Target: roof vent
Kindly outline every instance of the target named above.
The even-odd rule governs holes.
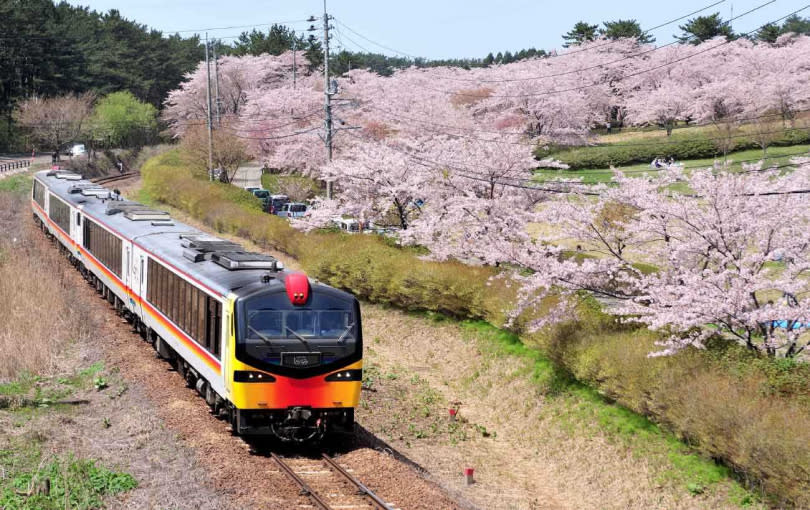
[[[281,266],[275,258],[266,255],[241,251],[234,251],[230,252],[216,252],[211,254],[211,260],[216,263],[229,270],[252,269],[260,269],[276,271],[280,270]]]
[[[77,181],[82,179],[81,175],[73,172],[63,171],[55,171],[55,178],[73,181]]]
[[[117,201],[112,201],[107,205],[106,214],[111,215],[123,213],[124,217],[133,221],[149,221],[168,222],[172,220],[167,212],[156,210],[135,202],[125,201]]]
[[[92,183],[80,183],[72,185],[68,188],[68,194],[78,194],[83,192],[83,190],[93,188],[102,188],[96,184]]]
[[[188,248],[202,253],[221,252],[235,252],[244,251],[240,245],[233,242],[202,234],[184,234],[179,236],[182,239],[181,244],[184,248]]]
[[[205,253],[191,249],[184,249],[183,252],[183,257],[195,263],[205,261]]]
[[[93,187],[87,187],[80,190],[81,194],[85,196],[94,196],[100,198],[112,198],[110,191],[102,187],[95,186]]]
[[[151,224],[153,226],[174,226],[174,222],[170,220],[166,220],[164,221],[152,221]]]

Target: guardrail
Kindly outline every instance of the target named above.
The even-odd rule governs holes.
[[[0,160],[0,174],[8,172],[13,170],[25,168],[30,167],[31,161],[27,159],[18,160],[4,161]]]

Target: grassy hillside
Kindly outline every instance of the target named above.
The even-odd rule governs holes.
[[[656,336],[646,330],[619,325],[590,302],[582,303],[581,319],[534,334],[521,334],[519,349],[534,348],[553,363],[555,377],[547,381],[549,385],[583,382],[614,401],[668,428],[708,458],[719,459],[755,487],[762,488],[776,504],[810,505],[810,426],[810,367],[795,362],[758,358],[733,345],[715,344],[705,351],[692,350],[672,357],[650,359],[646,355],[655,349]],[[293,230],[284,220],[258,212],[246,192],[224,185],[195,180],[183,168],[178,153],[171,152],[151,160],[142,168],[146,197],[178,207],[221,232],[233,233],[295,257],[312,276],[369,300],[412,310],[421,310],[501,325],[514,297],[514,290],[507,287],[503,279],[488,281],[495,269],[420,260],[413,251],[399,248],[378,237],[335,234],[302,234]],[[629,435],[641,433],[630,427]]]

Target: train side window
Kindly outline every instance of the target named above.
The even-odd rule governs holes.
[[[168,314],[169,318],[174,322],[177,323],[177,318],[179,306],[178,305],[178,299],[179,289],[173,273],[167,270],[168,296],[169,303],[168,304],[169,309]]]
[[[216,300],[208,296],[207,301],[207,330],[205,346],[210,351],[216,335]]]
[[[81,221],[81,213],[77,212],[76,215],[76,225],[77,227],[81,227],[82,222]]]
[[[194,305],[193,292],[195,289],[190,283],[186,282],[185,285],[186,289],[185,296],[185,330],[190,336],[194,336],[192,334],[194,321],[193,314]]]
[[[198,289],[197,294],[197,316],[196,335],[195,339],[202,345],[204,345],[206,338],[205,332],[206,330],[205,323],[206,325],[206,294]]]
[[[213,338],[213,352],[216,358],[219,358],[220,354],[221,333],[222,325],[222,305],[216,300],[216,323],[215,334]]]
[[[147,295],[146,297],[147,301],[154,304],[154,299],[153,301],[154,293],[154,279],[153,264],[151,259],[148,259],[147,266]]]
[[[164,311],[165,309],[163,305],[164,288],[163,281],[162,272],[162,268],[159,264],[155,263],[156,281],[156,301],[155,303],[160,311]]]
[[[168,278],[167,280],[168,275],[163,265],[159,266],[161,294],[160,298],[161,300],[160,309],[163,314],[167,316],[169,315],[168,304],[169,295]]]

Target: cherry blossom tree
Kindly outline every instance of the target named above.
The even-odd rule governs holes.
[[[510,142],[518,139],[507,138],[499,142],[443,137],[434,139],[423,145],[423,151],[427,156],[413,156],[417,163],[423,166],[432,176],[430,188],[422,190],[424,202],[420,216],[408,231],[401,236],[402,242],[419,244],[429,247],[432,258],[441,259],[455,258],[474,259],[491,265],[512,260],[511,247],[527,241],[526,230],[532,208],[541,199],[542,194],[522,184],[532,177],[531,170],[536,163],[528,147]]]
[[[220,109],[220,116],[229,120],[242,114],[242,110],[248,102],[250,92],[258,88],[269,90],[292,82],[293,57],[291,51],[278,56],[267,55],[234,57],[229,56],[221,57],[218,62]],[[206,68],[205,62],[201,62],[195,71],[186,75],[186,81],[181,84],[180,88],[170,92],[164,104],[163,118],[168,122],[174,134],[181,135],[185,132],[186,127],[204,124],[207,118]],[[302,76],[307,72],[307,62],[302,53],[297,53],[296,67]],[[212,111],[216,111],[217,105],[213,103],[214,75],[212,62],[211,79]]]
[[[654,179],[627,178],[618,173],[615,187],[603,187],[599,198],[578,197],[556,201],[538,215],[538,220],[557,220],[556,229],[542,230],[533,244],[521,247],[519,262],[536,272],[529,276],[517,276],[523,285],[519,312],[551,294],[566,296],[556,310],[536,323],[535,327],[570,316],[572,301],[580,290],[615,300],[609,312],[666,334],[661,354],[671,353],[688,346],[703,347],[708,337],[721,336],[768,355],[796,356],[808,346],[800,334],[810,319],[810,283],[810,233],[807,228],[810,217],[806,203],[806,195],[794,192],[810,189],[810,159],[797,161],[798,168],[787,175],[753,166],[737,174],[710,169],[684,174],[677,167]],[[689,194],[676,194],[667,187],[676,180],[683,180],[691,190]],[[566,240],[582,239],[582,255],[576,258]]]
[[[300,221],[299,225],[306,229],[327,224],[336,217],[347,215],[366,223],[372,223],[382,226],[393,226],[406,230],[421,211],[421,205],[426,197],[431,181],[435,180],[434,176],[418,162],[409,157],[405,149],[398,147],[393,142],[383,143],[362,143],[350,155],[335,160],[321,169],[320,178],[329,181],[336,181],[338,189],[338,199],[320,202],[312,215]]]

